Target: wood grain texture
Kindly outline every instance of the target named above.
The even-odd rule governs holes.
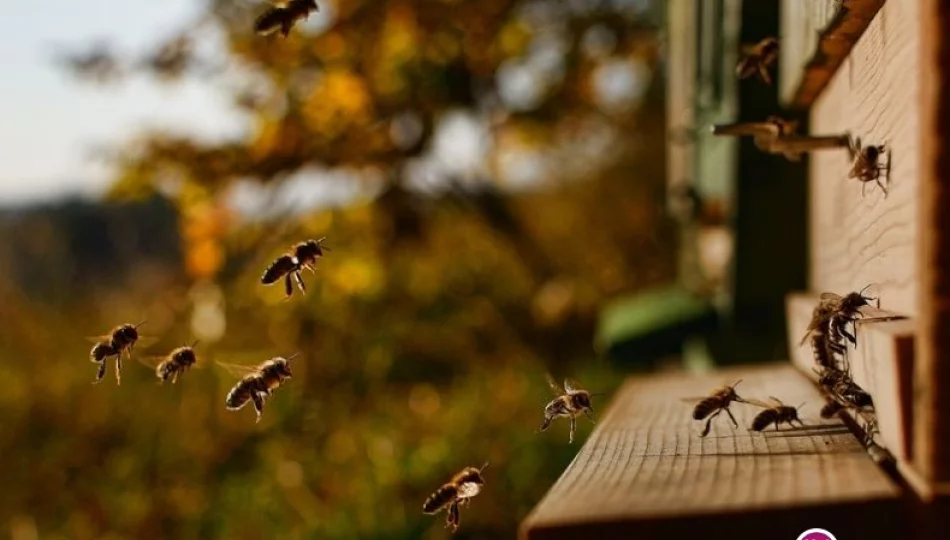
[[[798,75],[790,90],[784,82],[782,97],[789,107],[804,110],[811,106],[851,52],[855,42],[859,40],[885,2],[881,0],[848,0],[846,4],[840,0],[786,0],[782,7],[787,18],[783,19],[783,30],[789,33],[783,36],[783,41],[788,37],[792,55],[782,54],[782,75],[787,78]],[[802,63],[802,58],[796,58],[796,54],[805,56],[808,60]],[[799,3],[798,9],[790,7],[791,3]]]
[[[921,140],[920,177],[916,191],[920,202],[915,221],[920,234],[918,238],[919,294],[921,311],[914,386],[915,464],[932,493],[950,493],[950,3],[945,0],[924,0],[911,3],[920,6],[920,16],[914,29],[923,38],[917,60],[922,65],[919,95],[921,120],[917,126],[917,136]]]
[[[817,414],[822,402],[813,384],[789,363],[727,370],[701,376],[676,374],[632,378],[624,384],[569,468],[522,524],[522,539],[588,538],[674,538],[699,536],[705,539],[746,538],[795,538],[807,528],[819,526],[845,532],[837,538],[893,538],[902,518],[897,489],[872,462],[853,436],[837,421],[822,421]],[[732,409],[741,426],[735,430],[724,414],[715,420],[709,437],[699,438],[702,422],[691,420],[692,406],[679,398],[704,395],[720,384],[730,384],[740,377],[744,380],[737,389],[745,398],[775,396],[790,404],[806,403],[800,412],[807,427],[757,433],[746,429],[760,409],[750,405],[734,404]]]
[[[866,195],[862,197],[862,183],[847,178],[850,167],[849,156],[845,150],[813,153],[810,162],[810,233],[812,249],[810,288],[814,291],[849,291],[859,289],[871,282],[876,283],[882,308],[911,316],[918,314],[918,285],[919,259],[917,251],[920,159],[920,77],[918,20],[921,15],[918,1],[892,1],[885,3],[818,100],[811,114],[811,132],[821,134],[849,131],[867,144],[885,144],[889,146],[891,165],[887,197],[872,183],[866,186]]]
[[[886,448],[900,461],[910,461],[912,454],[912,388],[916,323],[913,319],[871,321],[870,317],[883,317],[893,314],[871,309],[862,310],[869,319],[858,324],[856,346],[848,349],[848,359],[854,381],[873,397],[880,435],[879,444]],[[810,379],[817,380],[813,368],[815,364],[811,344],[799,345],[818,300],[818,294],[800,293],[787,296],[787,315],[790,359]]]

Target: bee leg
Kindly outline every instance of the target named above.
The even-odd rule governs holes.
[[[775,422],[775,430],[778,431],[780,430],[779,424],[781,423],[777,420]]]
[[[589,419],[592,424],[596,424],[596,423],[593,418],[592,419],[591,413],[589,410],[585,409],[584,413],[587,418]]]
[[[284,279],[285,285],[285,298],[290,298],[293,293],[293,288],[291,280],[290,274],[287,274]]]
[[[457,531],[460,521],[458,503],[453,502],[448,511],[447,516],[446,523],[446,527],[451,527],[453,533]]]
[[[293,272],[294,278],[302,294],[306,294],[306,288],[301,275],[300,270]]]
[[[570,420],[569,445],[573,443],[574,435],[576,427],[576,419],[574,415],[571,415]]]
[[[93,382],[93,384],[99,384],[105,376],[106,368],[106,363],[104,359],[103,361],[99,362],[99,366],[97,370],[96,378]]]
[[[256,422],[259,422],[261,418],[264,406],[264,401],[260,394],[254,391],[251,395],[256,414]]]
[[[866,182],[862,181],[862,199],[865,195]]]
[[[116,370],[115,374],[116,376],[117,386],[121,384],[122,357],[121,353],[116,356]]]
[[[763,63],[759,63],[759,72],[763,80],[766,84],[771,86],[772,82],[771,76],[768,71],[768,67]]]
[[[880,187],[884,194],[885,198],[887,197],[888,193],[887,189],[885,187],[878,176],[876,180],[877,185]]]
[[[175,371],[172,376],[172,384],[175,384],[177,381],[179,375],[179,371]]]
[[[704,428],[700,436],[703,437],[707,436],[710,431],[711,427],[711,423],[713,419],[721,413],[721,409],[718,410],[708,418]]]
[[[736,420],[728,407],[724,408],[724,409],[727,413],[736,428],[739,426],[737,421]]]
[[[546,430],[550,425],[553,419],[553,418],[546,415],[543,421],[537,431],[538,432],[542,432]]]

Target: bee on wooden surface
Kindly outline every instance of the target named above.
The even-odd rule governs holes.
[[[149,362],[143,359],[143,363],[150,367],[154,367],[156,376],[162,384],[171,379],[171,383],[175,384],[180,376],[197,362],[196,354],[194,349],[199,342],[195,341],[191,346],[184,346],[173,349],[170,353],[162,357],[153,357],[148,360],[153,361],[157,360],[157,362]]]
[[[830,396],[826,396],[826,401],[819,413],[822,419],[829,419],[835,416],[841,411],[845,410],[846,406],[834,397]]]
[[[272,395],[275,390],[283,384],[285,380],[292,377],[290,361],[298,355],[295,354],[287,358],[277,357],[268,360],[256,366],[249,366],[217,362],[234,375],[242,378],[232,388],[226,396],[225,405],[228,410],[236,411],[242,408],[249,402],[253,403],[256,413],[256,422],[260,421],[266,399]]]
[[[848,177],[850,179],[856,179],[862,182],[862,198],[865,194],[865,188],[868,182],[874,181],[881,189],[886,197],[888,193],[886,187],[881,181],[881,174],[883,170],[886,176],[890,163],[881,164],[881,157],[886,151],[885,145],[876,145],[862,146],[860,139],[853,139],[849,148],[852,164]]]
[[[320,11],[316,0],[289,0],[287,1],[271,1],[273,5],[256,19],[254,25],[255,32],[260,35],[269,35],[278,31],[284,38],[288,36],[294,25],[301,20],[306,20],[312,12]]]
[[[577,383],[566,378],[562,390],[549,374],[547,378],[549,386],[557,397],[546,405],[544,411],[544,418],[537,432],[543,432],[548,428],[554,419],[561,417],[566,417],[570,418],[569,444],[573,442],[576,425],[576,415],[583,413],[592,423],[596,423],[591,416],[592,408],[591,398],[596,395],[579,388]]]
[[[772,78],[769,72],[769,67],[777,60],[779,51],[779,41],[774,37],[767,37],[753,45],[746,45],[743,47],[745,55],[739,62],[736,68],[736,74],[741,79],[745,79],[757,73],[767,85],[772,85]]]
[[[107,335],[89,338],[95,343],[90,353],[90,361],[99,364],[94,384],[100,383],[106,372],[106,360],[111,357],[115,357],[116,376],[117,384],[121,384],[122,354],[126,353],[129,358],[136,342],[141,338],[137,328],[147,323],[143,321],[136,325],[130,324],[123,324],[116,327]]]
[[[691,402],[698,401],[693,410],[692,417],[695,420],[701,420],[706,419],[706,423],[700,436],[705,437],[709,432],[711,428],[711,421],[725,410],[735,427],[738,427],[738,423],[728,407],[734,402],[744,403],[747,401],[737,395],[735,388],[741,381],[741,379],[736,381],[733,385],[720,388],[716,390],[709,396],[702,398],[683,398],[683,400]]]
[[[771,406],[765,403],[752,402],[761,406],[768,407],[754,417],[751,427],[752,431],[762,431],[770,425],[774,424],[777,431],[781,423],[787,423],[794,428],[794,423],[798,422],[801,426],[805,426],[803,422],[798,416],[798,409],[804,405],[803,403],[797,407],[786,406],[782,401],[774,397],[768,398],[774,402]]]
[[[301,276],[302,270],[307,269],[313,272],[317,260],[324,255],[324,251],[331,251],[327,246],[321,246],[326,237],[315,240],[309,240],[296,244],[291,251],[282,255],[272,262],[265,271],[261,278],[261,284],[270,285],[283,278],[285,285],[285,295],[288,299],[293,293],[291,277],[295,280],[302,294],[306,294],[306,288]]]
[[[864,296],[864,292],[872,285],[868,285],[859,292],[852,292],[843,297],[838,296],[835,302],[835,309],[830,318],[829,325],[831,333],[831,338],[836,341],[842,341],[842,338],[847,338],[852,344],[856,344],[856,336],[847,331],[847,326],[850,322],[853,326],[859,316],[863,316],[860,311],[860,307],[869,306],[871,301],[877,300],[876,298]],[[832,299],[837,295],[833,293],[823,293]]]
[[[459,527],[459,506],[469,504],[472,498],[478,494],[484,484],[482,473],[488,465],[487,461],[481,468],[467,467],[455,475],[426,499],[423,505],[423,513],[433,515],[443,510],[447,510],[446,527],[451,527],[453,534]]]

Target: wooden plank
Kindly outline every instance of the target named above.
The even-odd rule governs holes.
[[[914,461],[930,492],[950,493],[950,238],[950,113],[950,4],[944,0],[924,0],[911,3],[919,7],[919,17],[911,31],[921,36],[922,43],[917,60],[921,65],[919,90],[920,120],[914,135],[920,142],[920,180],[917,185],[916,194],[920,201],[915,224],[920,232],[917,245],[919,276],[920,319],[914,387],[915,457]]]
[[[812,105],[852,51],[854,45],[866,30],[869,24],[885,3],[881,0],[786,0],[783,4],[784,13],[792,17],[783,21],[783,30],[788,30],[789,36],[783,35],[783,50],[785,40],[790,38],[790,52],[781,52],[781,73],[783,78],[790,78],[800,72],[793,91],[785,90],[782,97],[789,108],[805,110]],[[803,50],[808,52],[807,61],[802,65],[800,56]],[[800,4],[797,10],[789,7],[794,1]]]
[[[880,435],[880,444],[890,451],[898,461],[909,461],[912,455],[912,393],[914,341],[916,329],[914,320],[909,319],[861,322],[858,326],[857,346],[848,350],[848,360],[854,381],[873,397]],[[793,363],[811,379],[816,380],[814,357],[810,343],[798,346],[818,301],[818,294],[798,293],[787,296],[787,314],[790,354]],[[863,309],[868,317],[882,317],[896,314],[870,309]]]
[[[902,518],[898,488],[872,463],[862,445],[836,421],[822,421],[817,415],[822,402],[813,384],[790,364],[782,364],[737,368],[704,375],[668,374],[629,379],[620,390],[565,473],[521,525],[521,538],[530,540],[572,538],[683,538],[696,536],[699,530],[703,539],[764,538],[795,538],[804,530],[818,526],[843,532],[839,538],[897,538]],[[691,419],[691,406],[678,398],[706,394],[712,387],[740,379],[740,395],[764,398],[772,394],[792,404],[806,403],[801,412],[806,428],[758,433],[745,429],[760,410],[753,406],[737,404],[731,408],[741,426],[735,430],[726,418],[717,418],[707,439],[698,437],[702,424]]]
[[[920,37],[917,26],[921,14],[918,1],[887,1],[855,46],[845,64],[835,75],[811,112],[811,130],[815,133],[835,133],[849,131],[867,144],[888,144],[891,164],[887,197],[876,187],[869,184],[863,197],[861,182],[847,178],[850,165],[848,152],[815,152],[810,158],[810,232],[812,256],[809,289],[816,291],[849,291],[876,282],[882,308],[912,316],[918,313],[918,198],[921,135],[918,128],[921,111],[919,101],[920,64],[918,60]]]
[[[806,64],[818,49],[818,44],[822,29],[826,28],[837,13],[840,6],[840,0],[781,0],[781,32],[778,86],[780,102],[791,103],[802,81]]]

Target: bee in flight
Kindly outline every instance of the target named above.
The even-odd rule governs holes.
[[[157,360],[157,363],[152,363],[142,359],[143,364],[154,368],[156,376],[162,384],[170,379],[172,384],[175,384],[180,376],[197,362],[196,354],[194,349],[199,342],[195,341],[191,346],[182,346],[174,349],[166,355],[162,357],[153,357],[149,360]]]
[[[264,408],[265,400],[272,395],[275,390],[283,384],[285,380],[292,377],[290,363],[299,353],[286,358],[275,357],[255,366],[247,366],[217,362],[234,375],[242,378],[232,388],[227,395],[225,401],[226,409],[234,411],[241,409],[249,402],[253,402],[257,417],[255,421],[259,422]]]
[[[147,322],[143,321],[136,325],[130,324],[123,324],[116,327],[107,335],[88,339],[95,343],[90,353],[90,361],[100,364],[93,384],[101,383],[106,371],[106,360],[114,355],[116,364],[116,376],[117,384],[121,384],[122,354],[126,353],[131,359],[131,352],[135,344],[140,338],[137,328],[143,325]]]
[[[596,395],[579,388],[575,382],[565,378],[563,390],[549,374],[547,380],[550,387],[557,397],[548,403],[544,409],[544,418],[537,432],[543,432],[548,428],[554,419],[561,417],[570,417],[569,443],[573,442],[576,425],[576,415],[583,413],[592,423],[596,423],[591,416],[592,409],[591,398]]]
[[[727,413],[735,427],[738,427],[738,423],[728,407],[734,402],[746,403],[746,400],[737,395],[735,388],[741,381],[739,378],[733,385],[720,388],[714,391],[711,395],[701,398],[683,398],[683,401],[692,402],[697,402],[692,413],[693,420],[701,420],[706,419],[706,423],[700,436],[705,437],[710,432],[712,420],[723,411]]]
[[[848,177],[850,179],[857,179],[862,182],[862,197],[864,196],[867,183],[873,181],[881,188],[886,197],[887,193],[887,189],[881,181],[881,172],[889,170],[889,161],[885,164],[881,164],[880,156],[886,152],[886,145],[871,145],[862,147],[860,139],[853,139],[849,147],[852,164]]]
[[[314,266],[319,258],[323,256],[324,250],[331,251],[327,246],[321,246],[326,237],[315,240],[309,240],[296,244],[291,251],[282,255],[272,262],[265,271],[261,278],[261,284],[270,285],[283,278],[285,285],[285,295],[288,299],[293,293],[291,277],[295,280],[302,294],[306,294],[306,288],[301,276],[302,269],[307,269],[313,272]]]
[[[315,0],[289,0],[287,1],[271,1],[273,5],[256,19],[254,25],[255,32],[260,35],[269,35],[278,31],[284,38],[288,36],[292,28],[298,21],[307,19],[311,13],[319,11],[319,7]]]
[[[459,527],[459,506],[469,504],[472,498],[478,494],[485,483],[482,474],[488,465],[487,461],[481,468],[467,467],[455,475],[426,499],[423,505],[423,513],[433,515],[443,510],[447,510],[446,527],[451,527],[453,534]]]
[[[767,85],[771,85],[772,79],[768,68],[777,60],[779,51],[779,41],[774,37],[767,37],[753,45],[747,45],[743,47],[744,53],[745,54],[736,67],[736,74],[740,79],[744,79],[757,73]]]
[[[804,403],[796,407],[787,406],[780,400],[774,397],[769,397],[773,404],[764,403],[751,400],[748,402],[766,408],[754,417],[751,428],[754,431],[762,431],[770,425],[774,424],[777,431],[781,423],[787,423],[794,427],[794,422],[798,422],[803,427],[804,423],[798,416],[798,409],[802,407]]]

